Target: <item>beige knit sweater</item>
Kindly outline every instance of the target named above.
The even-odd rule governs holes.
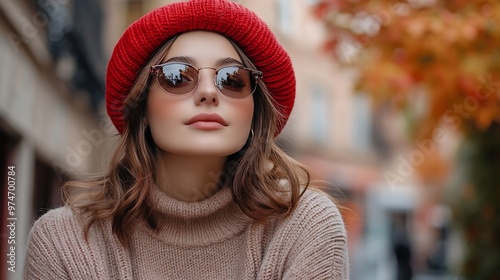
[[[88,243],[83,237],[82,226],[68,207],[51,210],[36,221],[30,233],[24,279],[188,279],[349,279],[346,234],[342,219],[336,206],[322,193],[311,190],[306,191],[294,213],[289,218],[256,224],[233,203],[230,188],[223,188],[211,197],[201,202],[188,203],[175,200],[156,189],[152,194],[157,208],[163,213],[162,221],[165,225],[164,230],[158,233],[153,232],[144,221],[138,221],[131,236],[131,246],[125,250],[111,231],[111,222],[103,221],[91,227]]]

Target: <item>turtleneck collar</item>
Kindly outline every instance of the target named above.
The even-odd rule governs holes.
[[[155,232],[149,228],[143,220],[141,227],[149,234],[156,238],[160,239],[164,242],[173,245],[186,247],[207,245],[219,242],[232,237],[242,232],[248,225],[252,219],[245,215],[233,201],[231,189],[227,187],[224,187],[208,198],[204,200],[196,202],[185,202],[177,200],[167,195],[156,187],[150,194],[153,207],[161,213],[160,220],[160,231]]]
[[[231,190],[227,187],[223,188],[204,200],[196,202],[188,202],[180,201],[169,196],[164,193],[157,187],[152,190],[151,197],[154,208],[167,216],[173,217],[177,217],[186,219],[190,219],[208,216],[227,206],[232,202],[232,197]]]

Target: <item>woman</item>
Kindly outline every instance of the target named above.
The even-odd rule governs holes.
[[[274,140],[285,124],[292,109],[295,93],[295,78],[289,57],[262,20],[246,8],[226,0],[194,0],[168,5],[147,14],[129,27],[116,45],[108,66],[106,81],[106,98],[108,113],[121,136],[105,175],[91,182],[70,182],[66,184],[66,206],[48,212],[37,221],[31,231],[24,275],[25,279],[349,279],[345,229],[337,207],[326,195],[309,187],[309,174],[304,168],[279,149]]]

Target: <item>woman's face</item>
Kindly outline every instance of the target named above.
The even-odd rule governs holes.
[[[227,156],[241,150],[249,136],[254,109],[254,101],[252,95],[242,99],[230,98],[220,93],[214,83],[215,71],[206,67],[218,69],[223,66],[234,65],[243,65],[237,53],[229,41],[224,37],[215,33],[200,31],[195,31],[181,34],[172,45],[163,62],[187,62],[199,70],[199,84],[192,92],[182,95],[167,94],[158,84],[156,77],[152,78],[147,102],[146,118],[156,145],[165,152],[192,156]]]

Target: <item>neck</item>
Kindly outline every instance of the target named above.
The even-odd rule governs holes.
[[[156,183],[161,191],[173,198],[182,201],[191,202],[204,200],[214,194],[219,188],[220,175],[222,174],[227,157],[209,157],[189,156],[173,154],[161,153],[157,159]]]

